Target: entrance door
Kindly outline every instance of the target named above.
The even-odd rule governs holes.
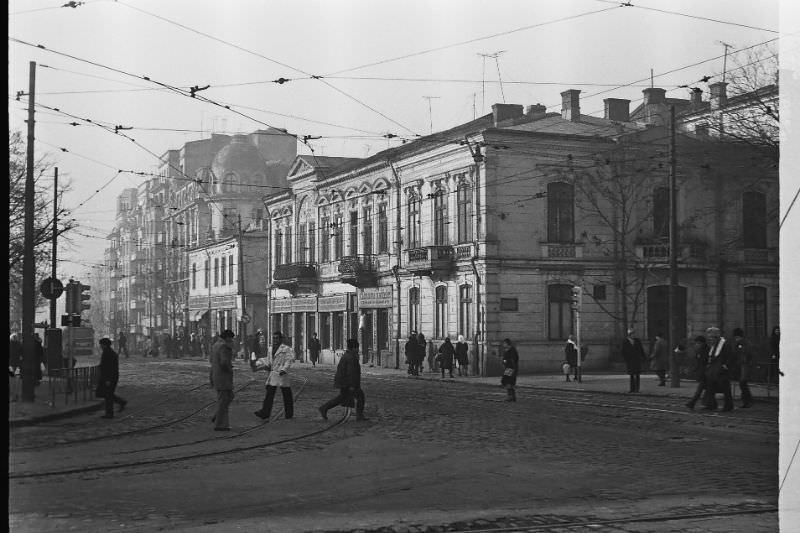
[[[375,351],[373,348],[373,315],[371,310],[367,310],[364,314],[362,337],[362,348],[365,358],[371,366],[376,364],[376,358]]]
[[[294,325],[293,346],[296,359],[300,360],[301,362],[305,362],[304,355],[305,352],[304,347],[306,344],[303,332],[303,317],[302,313],[294,313]]]
[[[652,343],[656,334],[662,333],[667,340],[669,333],[669,285],[648,287],[647,294],[647,332],[648,338]],[[687,330],[686,326],[687,320],[686,307],[687,297],[686,288],[679,285],[676,289],[675,310],[676,326],[675,330],[676,336],[675,342],[686,345]]]

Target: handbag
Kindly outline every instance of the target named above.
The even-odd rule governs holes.
[[[512,368],[506,368],[503,373],[504,376],[506,376],[510,377],[514,375],[514,369]]]

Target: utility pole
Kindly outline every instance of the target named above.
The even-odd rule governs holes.
[[[23,276],[22,298],[23,298],[22,328],[23,346],[22,401],[32,403],[35,399],[35,371],[38,361],[36,361],[33,335],[35,316],[35,264],[33,234],[34,230],[34,130],[35,82],[36,62],[29,62],[29,81],[27,135],[27,152],[25,198],[24,231]]]
[[[441,97],[433,96],[423,96],[421,97],[428,100],[429,113],[430,123],[430,132],[433,133],[432,111],[431,102],[432,99],[437,99]]]
[[[675,106],[670,105],[670,150],[669,185],[670,227],[669,231],[670,253],[669,265],[670,279],[668,302],[669,329],[668,336],[668,342],[671,380],[670,387],[675,388],[680,387],[679,367],[675,350],[677,343],[677,300],[676,295],[678,282],[677,259],[679,242],[677,218],[676,177],[676,155]]]
[[[247,317],[246,306],[246,301],[243,257],[243,236],[242,229],[241,214],[238,214],[238,273],[238,289],[241,296],[240,337],[242,344],[245,347],[244,351],[247,357],[247,350],[245,345],[247,337],[247,323],[249,319],[244,317]]]
[[[58,167],[54,167],[54,187],[53,210],[53,229],[51,263],[51,291],[54,293],[57,276],[57,228],[58,206]],[[57,315],[56,298],[50,298],[50,328],[57,328],[56,315]]]

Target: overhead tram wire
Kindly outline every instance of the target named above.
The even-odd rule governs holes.
[[[317,79],[327,86],[366,108],[370,110],[412,134],[417,133],[411,129],[383,113],[326,81],[323,76],[317,76],[296,67],[287,64],[241,46],[185,25],[131,5],[123,1],[117,0],[115,3],[176,26],[234,48],[241,51],[255,56],[296,72],[299,72],[314,79]]]

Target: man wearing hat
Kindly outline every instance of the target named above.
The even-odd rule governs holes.
[[[227,329],[222,331],[212,347],[210,356],[212,384],[217,392],[217,407],[216,414],[211,418],[215,424],[214,431],[229,431],[229,407],[234,397],[233,388],[233,343],[234,333]]]
[[[112,348],[112,342],[109,338],[105,337],[99,340],[99,344],[102,350],[99,368],[99,375],[96,396],[101,397],[105,399],[105,413],[101,418],[110,419],[114,419],[113,404],[118,403],[120,412],[125,408],[127,401],[116,395],[115,390],[118,383],[119,375],[119,366],[118,355]]]
[[[629,328],[627,331],[627,337],[622,343],[621,352],[626,365],[627,372],[630,377],[629,393],[636,393],[640,392],[640,378],[643,364],[646,360],[646,356],[640,339],[635,336],[635,328]]]
[[[747,408],[752,407],[754,403],[752,394],[749,386],[749,382],[752,374],[755,361],[755,357],[752,348],[749,343],[745,338],[743,329],[736,327],[733,331],[733,339],[735,358],[739,371],[739,384],[741,392],[742,407]]]
[[[708,390],[707,403],[702,410],[715,410],[717,406],[715,396],[716,392],[722,392],[724,396],[724,402],[723,411],[733,411],[733,402],[730,383],[734,362],[735,355],[731,343],[721,336],[721,330],[717,327],[710,327],[705,331],[709,347],[708,364],[706,370],[706,375]]]

